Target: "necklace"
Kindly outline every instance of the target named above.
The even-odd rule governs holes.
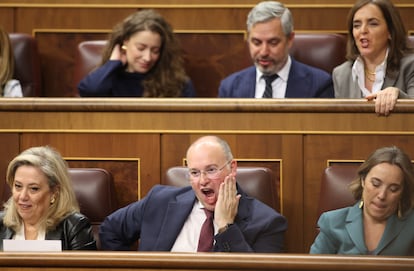
[[[364,69],[365,77],[368,81],[373,82],[375,81],[376,74],[375,70],[374,72],[369,71],[368,69]]]
[[[375,78],[371,78],[368,76],[366,76],[366,79],[371,82],[374,82],[375,80]]]
[[[363,70],[365,71],[365,74],[373,75],[377,75],[376,74],[375,70],[374,72],[372,72],[367,69]]]
[[[375,73],[373,74],[367,74],[366,72],[365,77],[366,79],[371,82],[374,82],[376,77],[375,78]]]

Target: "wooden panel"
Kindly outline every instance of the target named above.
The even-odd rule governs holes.
[[[16,27],[16,31],[20,32],[31,33],[35,30],[44,29],[42,30],[55,29],[53,30],[59,29],[63,30],[78,29],[80,33],[83,30],[97,29],[104,30],[110,30],[117,23],[136,10],[134,7],[118,8],[82,8],[81,6],[75,7],[44,6],[42,7],[20,8],[16,9],[16,18],[17,22]],[[32,22],[29,24],[26,22]]]
[[[256,2],[249,4],[243,3],[223,4],[219,5],[205,4],[161,5],[152,4],[140,5],[117,5],[104,4],[91,6],[79,4],[63,5],[65,4],[48,5],[34,4],[28,7],[15,4],[16,9],[9,8],[8,12],[15,14],[16,20],[15,31],[27,33],[31,33],[35,29],[111,29],[113,25],[139,8],[153,8],[160,12],[171,24],[177,30],[246,30],[246,16]],[[347,4],[343,3],[337,4],[329,2],[327,3],[305,4],[286,4],[292,12],[294,19],[296,31],[314,31],[327,30],[335,32],[346,30],[346,17],[353,3]],[[407,28],[413,30],[414,23],[410,16],[414,7],[413,3],[395,3],[399,9]],[[0,5],[0,9],[8,8]]]
[[[221,33],[176,33],[183,48],[185,65],[188,75],[193,81],[198,97],[217,97],[219,84],[222,79],[231,73],[251,65],[251,61],[247,51],[243,32],[238,33],[225,32]],[[43,32],[36,32],[36,39],[38,43],[39,51],[41,58],[42,71],[49,76],[44,78],[43,87],[43,96],[50,97],[71,97],[78,96],[77,84],[80,83],[75,78],[74,72],[76,67],[76,62],[77,47],[80,42],[87,40],[98,40],[107,39],[107,34],[103,33]]]
[[[93,0],[74,2],[70,0],[64,1],[45,0],[16,2],[12,0],[7,0],[0,4],[0,22],[9,32],[21,32],[35,35],[39,43],[39,49],[41,57],[43,84],[44,88],[42,96],[51,97],[71,97],[77,95],[76,84],[73,80],[74,68],[74,58],[77,44],[83,40],[88,40],[88,33],[108,33],[114,25],[136,10],[142,8],[154,8],[164,16],[171,24],[176,32],[187,33],[182,35],[183,46],[187,53],[186,60],[186,69],[193,80],[199,97],[216,97],[218,85],[222,79],[232,72],[240,69],[250,64],[245,43],[241,37],[246,28],[246,15],[257,2],[251,1],[185,0],[178,1],[168,0],[151,1],[151,3],[138,3],[133,0],[125,0],[120,2],[112,0],[103,1]],[[283,2],[291,9],[294,19],[296,32],[323,32],[346,33],[346,20],[348,12],[354,1],[330,1],[295,0]],[[414,20],[410,19],[414,9],[414,4],[409,0],[393,1],[398,7],[406,27],[409,31],[414,32]],[[102,34],[93,37],[102,37],[107,36]]]
[[[219,84],[221,80],[230,74],[246,67],[252,65],[244,37],[244,33],[229,33],[224,32],[220,33],[176,33],[182,45],[184,52],[184,59],[187,73],[193,81],[198,97],[218,97],[218,92]]]
[[[107,39],[107,34],[103,33],[87,34],[89,33],[48,33],[50,32],[40,33],[36,33],[36,40],[37,40],[40,57],[43,76],[43,83],[42,81],[43,91],[42,96],[53,97],[72,97],[79,96],[77,88],[77,82],[73,81],[75,77],[74,72],[75,62],[77,51],[77,47],[79,43],[85,40],[103,39]]]
[[[12,8],[0,8],[0,26],[7,32],[12,32],[15,30],[14,19],[14,13]]]
[[[64,157],[71,168],[102,168],[111,173],[114,179],[114,193],[118,204],[115,208],[120,208],[138,200],[140,195],[139,189],[141,186],[141,179],[139,178],[140,164],[140,158],[101,158],[103,157],[97,158],[90,157],[84,158],[78,158]]]
[[[20,152],[19,145],[19,134],[17,133],[1,133],[0,136],[0,179],[2,183],[2,184],[6,181],[6,177],[7,169],[9,162]],[[4,191],[3,190],[3,185],[0,185],[0,198],[4,198],[2,196]]]
[[[23,150],[33,146],[49,145],[55,148],[69,161],[69,165],[73,167],[101,167],[106,169],[113,174],[116,190],[116,194],[120,207],[137,200],[147,193],[152,186],[160,183],[160,165],[159,135],[147,134],[117,134],[113,133],[101,134],[84,134],[30,133],[24,133],[21,138],[21,149]]]
[[[273,99],[266,101],[255,99],[158,99],[130,98],[126,99],[38,98],[12,99],[4,98],[0,100],[0,135],[13,134],[16,149],[22,150],[35,145],[50,145],[56,147],[73,166],[99,166],[109,169],[115,176],[117,198],[124,204],[131,202],[146,194],[153,185],[160,183],[167,168],[183,164],[187,148],[198,136],[215,133],[228,141],[241,165],[262,165],[270,167],[280,180],[281,212],[288,218],[289,228],[287,232],[286,246],[289,253],[307,253],[314,236],[315,217],[319,193],[320,177],[328,161],[364,159],[378,146],[397,144],[413,155],[414,149],[410,144],[414,139],[414,101],[401,99],[390,117],[378,117],[374,112],[374,104],[361,99]],[[12,159],[14,154],[2,155],[5,161]],[[134,170],[137,160],[139,167]]]
[[[414,264],[414,257],[408,257],[351,256],[329,255],[275,254],[235,253],[169,253],[121,252],[84,252],[75,251],[71,252],[51,253],[0,253],[0,267],[9,270],[54,270],[58,271],[83,270],[157,270],[185,271],[198,270],[237,271],[241,270],[252,271],[266,270],[301,271],[319,270],[332,271],[336,270],[347,271],[367,271],[371,270],[394,271],[411,271]]]
[[[120,1],[112,0],[58,0],[60,1],[52,0],[20,0],[17,4],[15,0],[2,0],[2,3],[8,3],[13,6],[25,6],[25,3],[29,3],[33,5],[62,5],[69,4],[73,5],[86,6],[89,4],[102,5],[100,6],[111,5],[118,5],[120,6],[130,4],[142,4],[139,6],[164,5],[192,5],[196,6],[215,5],[224,5],[222,6],[236,5],[254,6],[258,1],[253,0],[243,0],[245,1],[237,0],[152,0],[151,3],[139,3],[145,1],[129,0],[118,0]],[[348,6],[354,4],[355,0],[286,0],[282,2],[288,6],[301,4],[306,6],[319,5],[343,5]],[[394,0],[393,3],[397,5],[402,4],[412,4],[411,0]]]

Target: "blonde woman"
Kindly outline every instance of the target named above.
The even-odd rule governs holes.
[[[89,220],[79,212],[79,207],[71,183],[66,163],[57,151],[47,146],[33,147],[23,152],[13,159],[8,166],[6,180],[13,194],[4,206],[4,212],[0,212],[0,240],[6,239],[25,240],[62,240],[62,250],[97,250],[96,243]],[[0,242],[0,249],[2,249],[2,242]]]
[[[23,97],[22,90],[19,80],[13,79],[14,73],[14,57],[13,52],[8,34],[0,26],[0,96],[7,97]]]

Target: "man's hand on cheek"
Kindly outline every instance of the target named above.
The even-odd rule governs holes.
[[[219,228],[225,227],[227,224],[231,224],[233,223],[238,210],[238,206],[241,195],[237,195],[236,181],[234,175],[228,175],[220,186],[218,198],[215,208],[215,221]]]

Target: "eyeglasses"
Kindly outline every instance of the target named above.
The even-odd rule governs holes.
[[[192,179],[199,179],[202,173],[204,176],[210,179],[216,179],[218,178],[220,173],[232,160],[229,160],[221,167],[212,166],[206,169],[207,170],[189,169],[189,177]]]

